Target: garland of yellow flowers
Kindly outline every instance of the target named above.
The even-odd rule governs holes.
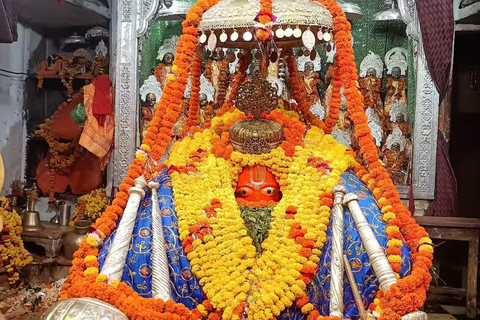
[[[181,100],[189,74],[198,31],[197,27],[203,13],[218,2],[218,0],[199,0],[191,9],[183,23],[184,33],[180,39],[177,55],[174,64],[175,75],[168,83],[146,137],[121,186],[120,190],[112,204],[94,226],[96,231],[88,236],[86,241],[81,244],[74,260],[70,275],[62,293],[62,298],[90,296],[97,297],[118,307],[129,316],[138,319],[147,319],[155,317],[167,317],[172,314],[179,315],[181,319],[188,318],[189,314],[183,305],[140,298],[126,284],[116,282],[112,287],[105,283],[106,277],[98,276],[98,263],[96,259],[102,240],[111,233],[126,204],[128,197],[128,190],[133,184],[133,180],[142,174],[151,174],[150,170],[145,171],[144,166],[149,156],[156,161],[161,157],[170,138],[173,125],[178,117]],[[342,76],[338,85],[344,85],[349,110],[355,117],[354,122],[365,159],[369,166],[369,171],[364,174],[359,170],[356,174],[367,182],[386,214],[395,212],[395,218],[389,219],[389,225],[397,225],[400,230],[408,230],[405,236],[410,249],[413,253],[413,262],[412,275],[400,280],[397,285],[391,286],[396,290],[378,294],[382,310],[382,319],[400,319],[401,315],[417,310],[423,303],[429,280],[428,271],[432,258],[428,235],[405,211],[392,184],[391,180],[382,168],[375,150],[371,149],[372,141],[364,113],[360,113],[357,107],[363,105],[361,98],[357,99],[355,76],[356,72],[351,47],[349,31],[350,26],[338,5],[332,0],[316,0],[325,4],[334,17],[335,27],[335,41],[338,49],[337,58],[341,56],[346,63],[339,65],[337,72]],[[213,309],[206,302],[190,315],[200,318]],[[314,310],[309,316],[309,320],[317,314]],[[310,306],[305,311],[311,310]]]
[[[70,222],[70,225],[73,226],[75,222],[80,220],[83,218],[88,218],[89,221],[93,221],[97,220],[108,205],[109,200],[106,194],[106,189],[96,189],[86,195],[82,196],[78,199],[78,203],[74,210],[74,214],[75,218]]]
[[[211,129],[195,134],[193,139],[188,137],[176,145],[167,165],[177,168],[171,175],[176,209],[179,220],[180,237],[182,241],[191,234],[192,227],[208,225],[213,231],[209,234],[193,241],[193,251],[188,254],[193,273],[198,277],[207,297],[216,309],[223,311],[223,319],[235,319],[233,312],[245,300],[248,304],[248,315],[253,319],[270,319],[277,316],[299,298],[305,295],[306,283],[301,280],[301,271],[309,268],[316,270],[325,241],[331,207],[318,205],[321,195],[331,193],[333,188],[339,182],[341,173],[357,164],[352,157],[345,155],[346,149],[329,136],[325,136],[321,130],[315,127],[305,135],[305,147],[297,146],[293,157],[287,157],[283,148],[277,148],[268,154],[258,155],[249,155],[233,152],[230,162],[222,158],[217,158],[211,151],[215,128],[240,116],[239,110],[214,119]],[[234,194],[233,187],[242,168],[256,164],[267,166],[277,178],[283,195],[282,199],[272,212],[272,222],[268,238],[262,243],[263,253],[257,257],[255,249],[244,225]],[[293,223],[299,223],[302,230],[306,231],[304,238],[313,244],[313,254],[307,258],[299,253],[303,246],[290,237]],[[308,164],[308,158],[320,158],[325,160],[331,169],[329,175]],[[206,221],[204,209],[216,200],[222,204]],[[288,207],[297,207],[294,219],[286,219]],[[194,167],[195,175],[179,169],[183,167]],[[197,150],[207,150],[203,157],[195,157]]]
[[[0,263],[6,269],[8,282],[11,288],[15,288],[20,285],[19,270],[26,265],[32,262],[33,258],[25,249],[21,238],[22,228],[22,222],[20,217],[14,210],[9,207],[8,200],[4,197],[0,197],[0,218],[3,223],[3,227],[1,231],[0,254],[2,260]]]

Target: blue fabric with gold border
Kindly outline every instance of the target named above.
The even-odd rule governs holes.
[[[369,260],[354,222],[351,214],[348,208],[344,208],[344,250],[348,259],[365,305],[367,308],[374,299],[378,290],[378,282],[370,267]],[[359,198],[359,204],[381,246],[386,249],[387,240],[384,222],[377,203],[372,193],[363,182],[359,179],[351,172],[349,170],[341,176],[340,184],[344,185],[349,193],[355,193]],[[327,240],[320,263],[320,268],[307,290],[310,301],[317,309],[321,315],[329,315],[329,300],[331,261],[331,248],[332,244],[331,233],[331,224],[327,231]],[[344,318],[357,319],[359,318],[358,312],[348,280],[345,278],[344,289],[344,303],[345,307]],[[282,314],[279,319],[286,320],[305,320],[306,316],[302,314],[298,307],[290,307]],[[402,249],[403,264],[400,274],[403,277],[410,273],[410,253],[405,243]]]
[[[201,289],[196,278],[192,275],[190,264],[185,254],[182,243],[179,238],[178,223],[173,201],[173,192],[171,186],[171,181],[167,174],[159,174],[155,180],[160,184],[158,191],[158,196],[160,209],[165,237],[167,256],[169,264],[170,281],[172,292],[172,299],[192,309],[203,301],[202,296]],[[151,193],[147,192],[139,207],[137,218],[132,239],[127,257],[122,280],[131,286],[140,295],[147,298],[151,297],[152,293],[151,274],[152,276],[151,252],[152,236]],[[115,235],[114,231],[111,236],[107,239],[99,254],[98,260],[101,268],[103,265]]]
[[[203,301],[200,287],[198,281],[192,274],[190,264],[179,239],[178,222],[174,207],[171,181],[167,174],[163,173],[158,176],[156,180],[161,185],[158,196],[166,240],[167,255],[170,269],[172,296],[175,301],[184,304],[191,309]],[[148,191],[140,206],[134,233],[127,259],[122,280],[127,282],[136,292],[145,297],[151,297],[151,197]],[[349,210],[345,209],[344,247],[366,307],[372,302],[378,290],[378,283],[370,267],[369,261]],[[387,241],[384,222],[376,201],[371,192],[362,181],[357,178],[353,173],[348,171],[341,176],[341,182],[349,191],[359,195],[359,204],[381,245],[385,248]],[[327,231],[327,240],[320,263],[320,268],[307,291],[310,300],[317,308],[321,314],[328,315],[329,311],[330,266],[331,250],[331,227]],[[358,320],[358,313],[348,281],[345,279],[345,317]],[[278,319],[287,320],[305,320],[306,316],[302,314],[298,307],[292,306],[283,312]],[[402,250],[402,257],[404,262],[400,273],[402,277],[410,273],[410,253],[405,244]],[[115,236],[115,231],[106,241],[99,255],[100,268],[102,266],[112,241]]]

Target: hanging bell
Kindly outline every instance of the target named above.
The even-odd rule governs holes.
[[[395,0],[385,0],[385,6],[387,9],[378,13],[374,15],[373,20],[376,21],[403,21],[401,14],[396,4]]]
[[[350,21],[359,19],[363,17],[364,15],[360,7],[360,6],[350,2],[346,2],[342,0],[337,0],[338,5],[341,7],[347,18]]]

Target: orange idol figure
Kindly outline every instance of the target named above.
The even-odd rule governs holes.
[[[275,179],[274,175],[264,166],[257,165],[252,167],[245,167],[239,177],[236,192],[236,197],[250,202],[269,201],[279,202],[282,197],[279,186]]]

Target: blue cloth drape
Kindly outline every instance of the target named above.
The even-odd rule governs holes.
[[[158,176],[156,180],[161,186],[158,192],[160,207],[166,240],[166,247],[169,264],[173,300],[192,308],[203,301],[200,286],[197,279],[193,276],[189,262],[179,239],[178,220],[175,211],[170,177],[165,173]],[[122,279],[143,297],[151,297],[151,276],[152,272],[151,257],[152,234],[151,209],[151,196],[148,192],[140,206],[136,224]],[[370,267],[370,263],[349,210],[345,208],[344,248],[366,307],[372,302],[378,290],[378,282]],[[386,248],[387,240],[384,220],[373,195],[366,185],[351,172],[346,172],[341,177],[340,183],[344,185],[348,191],[357,194],[360,199],[359,204],[382,247]],[[320,267],[315,278],[307,289],[307,293],[311,301],[323,315],[328,315],[329,311],[330,266],[331,250],[331,227],[327,231],[327,240],[320,263]],[[344,298],[345,310],[345,318],[358,319],[358,311],[355,305],[352,292],[349,283],[345,280],[345,294]],[[302,320],[307,319],[297,307],[293,306],[283,312],[279,319],[286,320]],[[402,250],[402,257],[404,261],[400,274],[405,277],[410,271],[410,254],[405,244]],[[99,262],[101,267],[116,233],[113,233],[106,241],[99,255]]]

